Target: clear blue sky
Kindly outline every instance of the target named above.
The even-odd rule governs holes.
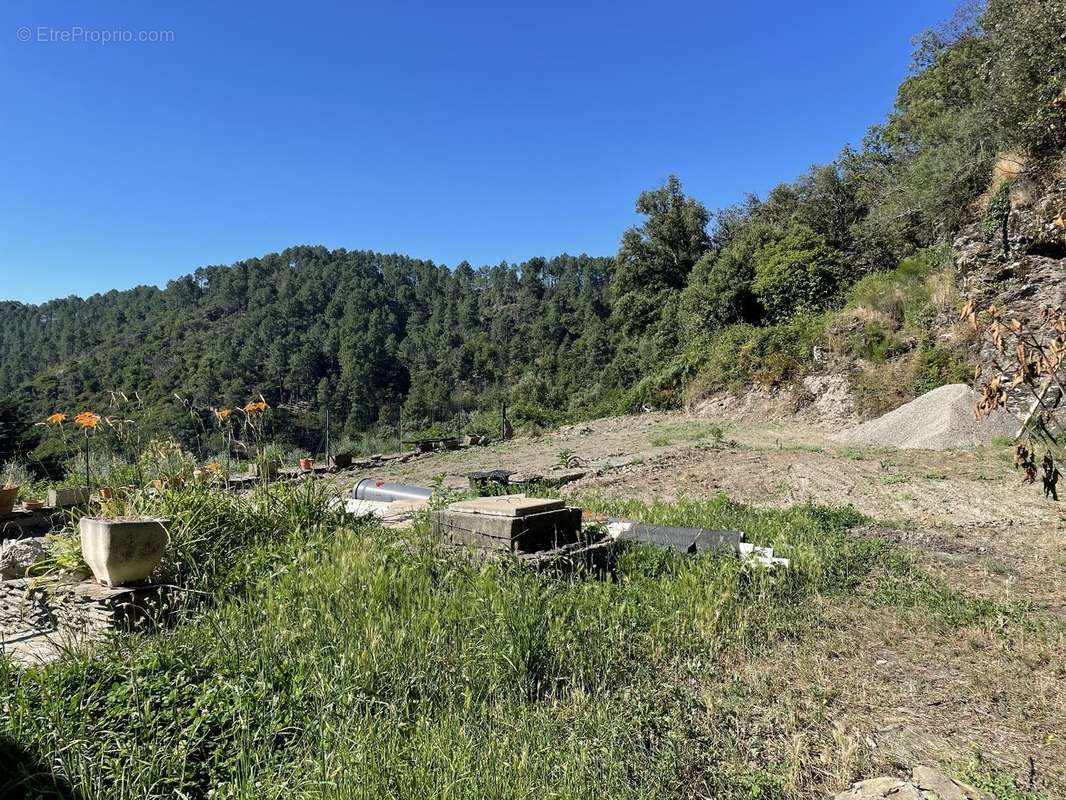
[[[0,299],[31,301],[164,282],[206,264],[227,263],[301,244],[400,252],[453,265],[464,259],[476,265],[568,252],[614,253],[622,230],[635,222],[635,195],[676,172],[689,192],[711,207],[727,205],[829,159],[887,113],[909,62],[909,36],[951,15],[955,0],[767,2],[427,3],[222,2],[210,3],[36,0],[4,3],[0,15]],[[169,41],[137,41],[160,30]],[[134,41],[99,42],[115,32]]]

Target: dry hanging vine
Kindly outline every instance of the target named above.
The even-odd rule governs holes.
[[[1062,455],[1063,420],[1066,377],[1066,311],[1045,306],[1037,323],[1015,318],[1005,319],[1002,311],[993,304],[980,312],[971,300],[961,311],[960,317],[992,344],[992,371],[979,387],[975,414],[978,419],[984,419],[1000,409],[1006,410],[1012,396],[1022,398],[1023,414],[1016,436],[1015,466],[1023,470],[1025,483],[1034,484],[1037,476],[1036,447],[1042,444],[1046,452],[1041,463],[1045,496],[1057,500],[1057,483],[1060,475],[1055,458]],[[982,373],[979,366],[974,379],[980,381]]]

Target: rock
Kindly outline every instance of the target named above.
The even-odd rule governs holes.
[[[931,794],[937,800],[988,800],[988,794],[951,778],[940,771],[932,767],[921,765],[914,768],[912,773],[911,782],[928,796]]]
[[[908,784],[901,779],[888,776],[869,779],[854,783],[850,789],[835,796],[835,800],[881,800],[890,796],[890,793],[896,792]]]
[[[5,542],[0,547],[0,578],[5,580],[25,577],[28,568],[44,560],[49,556],[44,537],[35,537]]]
[[[888,776],[870,779],[853,784],[851,788],[835,796],[834,800],[992,800],[986,793],[959,781],[954,780],[939,770],[929,766],[921,765],[914,768],[909,780]]]

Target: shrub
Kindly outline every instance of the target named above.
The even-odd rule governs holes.
[[[845,309],[855,309],[864,308],[879,312],[894,321],[901,327],[915,325],[921,313],[933,298],[932,279],[945,263],[945,255],[937,249],[927,249],[901,260],[895,269],[887,272],[875,272],[865,276],[853,285],[847,293],[845,301]]]
[[[729,326],[699,343],[691,342],[686,357],[696,374],[690,390],[695,397],[723,390],[739,390],[754,382],[767,386],[774,386],[802,376],[810,368],[814,346],[825,343],[827,316],[813,314],[800,314],[785,322],[765,327],[746,325]]]
[[[846,278],[846,268],[843,255],[810,229],[803,226],[794,226],[785,237],[760,249],[755,255],[755,276],[752,289],[771,320],[780,321],[800,312],[816,312],[831,307],[838,299]]]

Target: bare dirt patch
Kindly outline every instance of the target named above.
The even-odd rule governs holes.
[[[762,719],[757,725],[772,732],[769,757],[788,763],[796,762],[796,773],[815,777],[816,784],[797,787],[801,796],[822,796],[845,787],[848,774],[874,775],[895,773],[921,763],[946,765],[957,775],[965,773],[979,756],[988,768],[1012,777],[1017,785],[1059,792],[1066,786],[1066,744],[1061,731],[1066,714],[1066,700],[1059,690],[1066,675],[1061,661],[1066,652],[1063,641],[1004,635],[994,629],[953,630],[925,624],[920,616],[854,601],[826,606],[827,622],[820,637],[776,649],[770,657],[739,664],[737,675],[750,697],[775,698],[771,705],[751,705],[751,714]]]

